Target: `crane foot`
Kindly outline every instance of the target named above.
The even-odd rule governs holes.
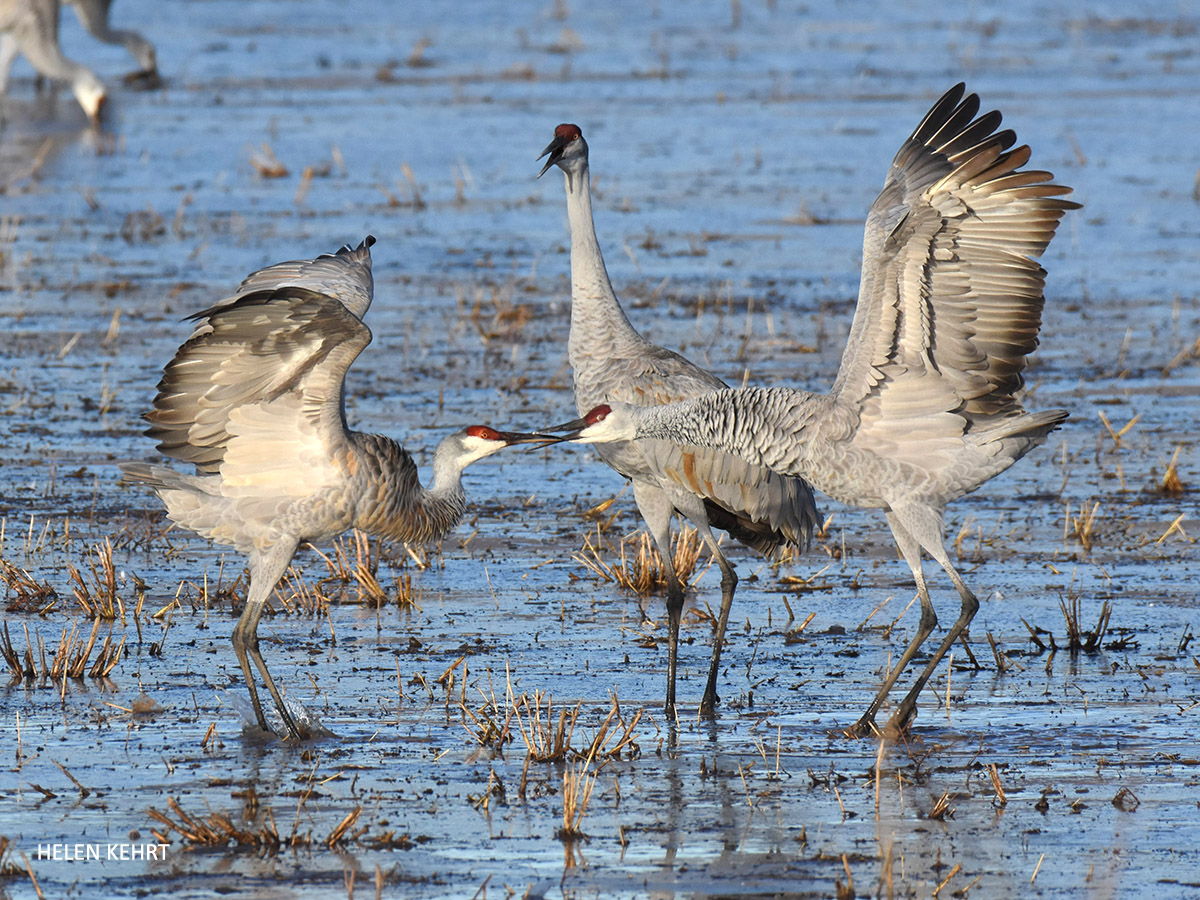
[[[852,739],[860,739],[870,737],[878,737],[882,735],[872,715],[864,715],[858,722],[853,725],[842,730],[842,735],[847,738]]]

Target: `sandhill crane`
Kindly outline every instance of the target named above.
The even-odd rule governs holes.
[[[760,466],[750,465],[718,449],[683,453],[671,442],[639,441],[604,445],[597,449],[603,461],[632,482],[635,502],[657,546],[667,584],[668,635],[667,714],[673,716],[680,621],[685,593],[674,568],[670,542],[670,520],[676,511],[694,525],[722,571],[722,598],[701,712],[711,714],[718,700],[716,684],[726,628],[737,581],[736,572],[719,547],[710,526],[727,531],[733,538],[770,558],[777,558],[787,546],[807,547],[818,518],[811,489],[800,478],[784,477]],[[647,405],[677,401],[727,387],[723,381],[676,353],[651,343],[632,327],[612,288],[597,239],[591,208],[588,147],[577,125],[562,124],[541,156],[549,156],[538,177],[555,164],[564,172],[571,239],[572,296],[568,356],[573,369],[575,403],[580,414],[599,403],[617,401]]]
[[[98,124],[101,109],[106,97],[104,86],[90,69],[65,57],[59,47],[59,0],[0,0],[0,93],[4,92],[17,52],[23,54],[38,73],[50,79],[69,82],[76,98],[93,124]]]
[[[259,725],[268,731],[249,659],[253,660],[274,701],[288,738],[302,736],[258,650],[257,625],[265,604],[301,543],[327,541],[352,527],[393,540],[417,542],[440,538],[456,525],[466,510],[461,475],[467,465],[512,444],[545,440],[537,435],[499,431],[477,424],[443,438],[433,454],[433,487],[422,487],[411,455],[386,436],[349,431],[344,412],[344,379],[352,363],[372,338],[360,317],[372,300],[370,237],[358,247],[313,260],[283,263],[250,275],[234,296],[190,317],[197,327],[164,370],[152,411],[144,415],[163,455],[195,466],[195,475],[135,461],[119,465],[128,480],[150,487],[164,503],[171,521],[215,542],[232,546],[249,557],[250,582],[245,607],[233,632],[233,642]]]
[[[159,83],[155,50],[152,44],[136,31],[110,28],[109,19],[112,0],[65,0],[73,7],[80,22],[87,32],[101,42],[124,47],[136,61],[140,69],[126,76],[126,82],[138,82],[150,87]]]
[[[945,553],[943,516],[946,504],[980,487],[1039,444],[1069,415],[1063,410],[1026,412],[1018,395],[1027,356],[1037,347],[1046,272],[1034,261],[1046,249],[1064,212],[1080,205],[1062,198],[1071,188],[1051,183],[1051,173],[1020,169],[1031,156],[1027,145],[1013,150],[1014,132],[996,130],[1002,117],[995,111],[976,118],[980,100],[960,83],[939,100],[900,149],[867,218],[860,294],[851,330],[832,391],[825,395],[784,388],[715,392],[678,404],[644,407],[612,402],[565,426],[566,438],[590,442],[666,441],[680,453],[715,447],[778,473],[804,477],[819,490],[846,504],[883,510],[899,548],[913,574],[922,605],[918,630],[862,717],[846,733],[861,736],[875,729],[874,718],[894,683],[938,623],[922,571],[921,550],[940,564],[961,596],[961,613],[889,721],[890,731],[903,732],[915,717],[917,698],[939,662],[971,621],[979,604]]]

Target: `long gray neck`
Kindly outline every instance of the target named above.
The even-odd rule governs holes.
[[[590,172],[586,162],[575,173],[565,172],[567,207],[571,236],[572,303],[568,355],[572,366],[578,368],[579,362],[590,357],[610,357],[614,348],[643,340],[627,319],[612,288],[595,231],[590,194]]]
[[[433,462],[433,483],[425,495],[425,503],[445,511],[447,530],[457,524],[465,510],[465,492],[462,480],[463,467],[458,458],[458,446],[452,436],[441,441],[435,451]],[[454,516],[453,521],[448,520],[450,515]]]
[[[357,448],[355,477],[363,483],[354,524],[357,528],[395,540],[421,542],[440,539],[458,524],[465,512],[466,502],[456,448],[449,446],[449,439],[443,439],[434,454],[432,487],[426,488],[420,484],[415,467],[407,452],[394,441],[379,435],[355,433],[351,436]]]
[[[56,40],[42,48],[38,57],[37,72],[48,78],[68,82],[75,89],[80,86],[99,82],[89,68],[63,55]]]

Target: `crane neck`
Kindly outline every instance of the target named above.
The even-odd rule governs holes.
[[[433,455],[433,481],[429,489],[421,485],[411,456],[397,442],[379,435],[354,433],[354,477],[364,479],[369,487],[361,492],[354,520],[355,527],[390,539],[416,543],[439,539],[455,527],[465,513],[466,501],[462,480],[463,467],[452,447],[443,440]]]
[[[616,296],[607,272],[595,230],[590,191],[590,172],[586,160],[575,172],[565,172],[567,207],[571,236],[572,309],[568,354],[574,367],[577,359],[589,356],[610,356],[612,347],[626,341],[642,341],[641,337],[629,322]]]
[[[431,487],[423,493],[425,503],[444,512],[447,531],[455,525],[465,512],[465,491],[462,480],[464,467],[456,451],[456,445],[445,439],[436,448],[433,459],[433,481]]]
[[[46,48],[46,52],[39,59],[38,73],[48,78],[69,82],[74,90],[83,86],[100,85],[99,81],[92,71],[82,64],[63,55],[56,45]]]

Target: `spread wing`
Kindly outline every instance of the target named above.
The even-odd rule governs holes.
[[[785,543],[806,548],[820,523],[811,487],[801,478],[784,476],[719,449],[684,447],[673,442],[658,440],[637,440],[643,466],[660,479],[673,483],[706,499],[710,524],[729,532],[736,539],[773,558]],[[723,381],[674,352],[648,343],[635,357],[627,360],[611,360],[605,375],[612,378],[608,399],[645,406],[673,403],[727,387]],[[598,450],[615,445],[597,445]]]
[[[310,260],[298,260],[282,262],[252,273],[244,279],[232,297],[218,302],[216,306],[225,305],[246,294],[283,287],[301,287],[333,298],[341,302],[359,319],[363,318],[373,298],[373,279],[370,249],[376,242],[373,236],[368,235],[355,249],[345,246],[334,254],[326,254]]]
[[[313,480],[320,481],[330,461],[347,442],[343,405],[343,387],[346,371],[371,338],[370,330],[339,301],[307,289],[290,287],[252,293],[194,316],[203,323],[166,366],[152,410],[144,417],[152,424],[146,433],[159,441],[159,449],[164,455],[195,465],[198,473],[221,473],[227,486],[269,483],[282,493],[308,493],[315,486],[309,478],[297,479],[297,463],[310,465]]]
[[[1009,150],[1017,138],[1011,130],[996,131],[1002,116],[993,111],[976,118],[980,101],[960,84],[945,93],[901,147],[867,219],[859,300],[832,394],[843,407],[860,411],[855,442],[890,455],[920,459],[952,452],[966,430],[1023,410],[1013,393],[1021,387],[1026,356],[1035,349],[1041,320],[1045,271],[1034,261],[1046,248],[1064,211],[1079,205],[1060,198],[1071,189],[1051,183],[1048,171],[1019,171],[1031,156],[1028,146]]]

